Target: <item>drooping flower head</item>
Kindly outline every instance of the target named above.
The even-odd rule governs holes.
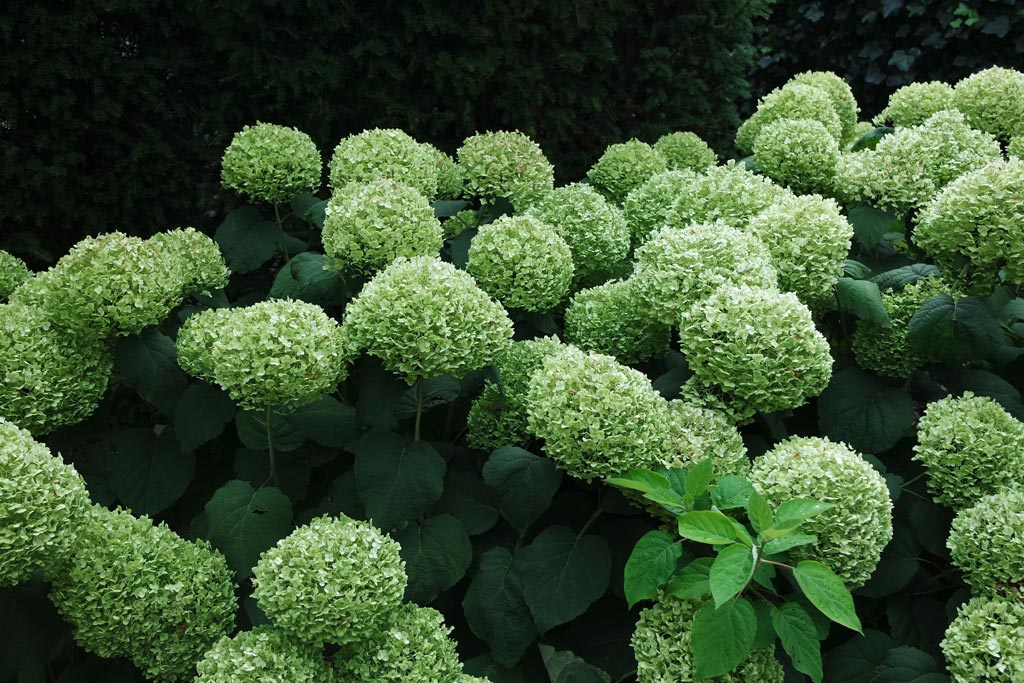
[[[887,106],[875,117],[874,122],[879,125],[890,123],[895,127],[909,127],[921,125],[936,112],[956,109],[953,99],[953,88],[944,82],[930,81],[909,84],[898,89],[890,95]]]
[[[594,351],[615,357],[622,363],[636,363],[662,356],[669,348],[671,330],[669,325],[654,318],[640,302],[633,288],[633,280],[616,280],[576,293],[565,312],[565,333],[566,341],[585,351]]]
[[[465,179],[464,197],[480,197],[491,201],[501,198],[507,199],[517,211],[522,211],[540,199],[553,189],[554,169],[537,143],[519,131],[496,131],[476,134],[466,139],[457,152],[458,165]]]
[[[737,131],[736,140],[737,147],[745,152],[751,152],[758,137],[766,125],[781,119],[809,119],[819,121],[838,143],[844,139],[844,130],[842,121],[830,93],[819,87],[807,84],[790,82],[782,87],[772,91],[761,99],[753,115],[743,123]]]
[[[341,190],[350,183],[363,184],[386,178],[414,188],[427,198],[433,198],[438,190],[438,163],[430,148],[418,142],[402,130],[374,128],[343,138],[335,148],[329,166],[329,180],[331,188],[335,191]]]
[[[7,299],[15,289],[16,289],[33,275],[25,263],[19,258],[0,249],[0,303]]]
[[[1024,588],[1024,489],[1010,488],[982,497],[972,507],[959,511],[953,521],[947,543],[953,563],[962,571],[973,592],[984,594],[1011,587]]]
[[[665,157],[652,146],[638,140],[633,139],[627,142],[614,144],[608,147],[587,173],[588,179],[607,199],[620,207],[630,192],[640,186],[652,176],[668,169]]]
[[[1024,659],[1021,655],[1024,650],[1024,605],[1019,596],[977,596],[959,608],[956,617],[947,629],[943,640],[940,644],[953,683],[1015,683],[1024,678]]]
[[[834,185],[840,149],[835,139],[820,122],[808,119],[780,119],[764,126],[754,143],[753,158],[759,171],[776,182],[800,194],[815,192],[829,193]]]
[[[322,169],[321,155],[310,137],[297,129],[273,124],[257,122],[254,126],[246,126],[234,136],[222,158],[222,184],[255,201],[279,204],[287,201],[302,193],[315,193],[320,186]]]
[[[687,131],[680,131],[662,135],[654,145],[654,149],[659,152],[666,161],[670,170],[684,170],[703,171],[712,166],[716,165],[718,160],[717,154],[697,134]]]
[[[1016,135],[1024,134],[1024,73],[1017,70],[998,67],[991,67],[964,78],[955,85],[953,92],[953,102],[958,110],[964,114],[969,125],[992,135],[1002,140],[1007,140]]]
[[[327,668],[314,648],[269,626],[261,626],[242,632],[230,637],[225,636],[210,649],[197,664],[196,683],[321,683],[326,680],[330,680],[326,674]]]

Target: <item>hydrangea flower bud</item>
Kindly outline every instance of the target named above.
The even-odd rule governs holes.
[[[911,127],[921,125],[934,114],[940,111],[956,110],[953,100],[953,88],[944,82],[930,81],[909,84],[898,89],[890,95],[887,106],[873,120],[876,125],[890,124],[895,127]]]
[[[770,180],[749,171],[742,165],[729,162],[722,166],[713,167],[695,181],[687,184],[684,192],[679,195],[669,211],[666,224],[675,227],[684,227],[692,223],[713,222],[720,220],[733,227],[742,229],[750,219],[790,192]]]
[[[246,126],[234,136],[222,158],[222,184],[255,201],[279,204],[287,201],[302,193],[315,193],[320,186],[322,169],[321,155],[310,137],[296,128],[258,122],[252,126]]]
[[[699,182],[700,175],[692,170],[669,170],[653,176],[642,185],[629,193],[623,206],[623,213],[630,231],[631,248],[635,249],[645,242],[653,231],[666,225],[670,211],[680,195],[689,191],[689,188]]]
[[[1008,487],[1024,484],[1024,423],[1014,418],[993,399],[965,392],[961,398],[949,397],[929,403],[918,424],[918,442],[914,448],[914,459],[922,463],[927,471],[928,488],[935,501],[957,510],[974,505],[982,497]]]
[[[982,497],[972,507],[959,511],[953,521],[947,543],[953,563],[962,570],[966,581],[975,593],[989,593],[999,589],[1014,586],[1024,589],[1024,490],[1018,488],[1005,490]]]
[[[978,596],[959,608],[956,617],[946,630],[944,639],[940,644],[953,683],[1016,683],[1024,678],[1024,659],[1021,655],[1024,650],[1024,603],[1018,596],[1006,596],[984,597]]]
[[[953,92],[953,101],[957,109],[964,114],[969,125],[975,128],[991,134],[1002,140],[1006,140],[1015,135],[1024,134],[1024,73],[1017,70],[998,67],[991,67],[964,78],[955,85]]]
[[[32,273],[24,262],[19,258],[0,249],[0,302],[6,300],[20,285],[31,277]]]
[[[682,170],[703,171],[717,164],[718,158],[716,153],[697,134],[687,131],[680,131],[662,135],[654,145],[654,149],[662,155],[671,170]]]
[[[627,142],[610,145],[587,173],[588,179],[607,199],[617,205],[621,206],[630,192],[640,186],[651,177],[668,169],[666,158],[652,146],[638,140],[633,139]]]
[[[832,101],[835,110],[839,118],[842,133],[839,142],[843,144],[848,144],[855,140],[854,133],[860,109],[850,86],[847,82],[833,72],[827,71],[807,71],[796,75],[790,79],[790,83],[805,85],[819,88],[828,94]]]
[[[572,253],[568,245],[550,225],[530,216],[503,217],[480,228],[469,247],[467,269],[483,290],[500,301],[505,307],[537,312],[543,312],[554,308],[568,295],[574,272]]]
[[[504,309],[477,286],[471,275],[435,258],[417,257],[411,259],[400,258],[375,276],[348,306],[342,328],[348,348],[362,350],[379,358],[386,369],[402,375],[410,385],[418,379],[450,374],[458,377],[492,363],[507,347],[512,337],[512,323]]]
[[[231,572],[223,556],[204,541],[188,542],[163,525],[154,525],[147,517],[135,518],[127,511],[109,511],[96,505],[85,516],[76,547],[64,571],[54,578],[50,597],[59,612],[74,628],[75,642],[84,649],[102,657],[128,657],[151,680],[172,682],[193,676],[195,665],[212,646],[232,629],[237,608]]]
[[[520,212],[553,190],[554,169],[537,143],[519,131],[499,131],[481,133],[468,137],[457,152],[458,164],[466,183],[463,192],[465,197],[481,197],[489,201],[506,198]]]
[[[565,312],[565,339],[584,351],[593,351],[612,356],[625,364],[641,362],[662,356],[669,348],[671,327],[651,317],[650,312],[642,305],[633,288],[633,280],[621,281],[616,280],[588,289],[582,290],[574,296]]]
[[[326,673],[326,666],[320,659],[320,655],[312,647],[268,626],[260,626],[248,631],[241,632],[232,637],[223,637],[202,658],[197,665],[196,683],[322,683],[331,679]]]
[[[402,130],[375,128],[351,135],[341,140],[335,148],[329,166],[329,184],[336,193],[350,183],[363,184],[385,178],[413,187],[427,198],[433,198],[437,194],[439,169],[434,152],[428,147],[418,142]]]
[[[790,82],[782,87],[772,91],[760,100],[754,114],[741,125],[736,134],[736,144],[739,149],[748,153],[752,151],[757,138],[766,125],[781,119],[809,119],[819,121],[838,143],[843,140],[843,125],[832,98],[828,92],[819,87],[800,83]]]
[[[816,437],[790,437],[754,461],[749,480],[774,507],[798,497],[832,504],[833,507],[803,523],[800,532],[817,536],[817,542],[789,551],[793,561],[815,560],[826,564],[852,589],[863,585],[875,570],[883,550],[893,536],[892,503],[885,480],[864,458],[843,444]]]
[[[794,192],[802,194],[813,192],[829,192],[834,184],[837,164],[840,152],[839,146],[835,139],[820,122],[808,119],[779,119],[763,127],[754,144],[753,157],[759,171],[776,182],[789,188]]]

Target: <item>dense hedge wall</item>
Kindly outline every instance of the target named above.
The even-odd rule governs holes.
[[[81,2],[69,9],[16,0],[0,11],[0,207],[0,234],[8,247],[26,253],[27,243],[17,232],[35,232],[58,255],[84,234],[114,229],[147,234],[173,225],[200,224],[217,209],[216,167],[232,132],[260,117],[308,131],[325,154],[343,136],[370,126],[400,127],[449,151],[476,129],[518,128],[534,136],[566,177],[579,177],[602,147],[634,135],[651,140],[670,129],[694,129],[717,145],[727,147],[737,121],[735,102],[747,93],[746,70],[753,60],[753,19],[765,8],[762,0],[697,0],[681,10],[668,0],[575,2],[570,0],[463,3],[455,14],[451,2],[282,2],[247,0],[227,5],[190,0]]]

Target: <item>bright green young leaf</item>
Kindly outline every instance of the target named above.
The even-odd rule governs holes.
[[[761,562],[756,567],[753,576],[753,581],[766,589],[773,592],[775,591],[774,582],[776,575],[776,570],[775,566]]]
[[[753,607],[746,599],[740,598],[729,602],[718,608],[709,602],[702,607],[693,620],[691,635],[691,644],[693,649],[696,672],[699,678],[710,678],[727,674],[737,667],[747,656],[754,641],[757,630],[757,618]]]
[[[760,532],[772,525],[773,519],[773,514],[770,506],[766,499],[756,491],[753,491],[750,496],[746,507],[748,518],[755,532]]]
[[[422,524],[413,523],[392,535],[401,547],[401,556],[405,563],[409,581],[406,592],[406,599],[419,604],[429,604],[442,592],[450,588],[464,576],[472,560],[472,547],[465,529],[461,522],[449,515],[442,514],[425,520]]]
[[[478,568],[474,573],[462,604],[470,628],[476,636],[489,645],[494,658],[504,666],[513,667],[536,637],[537,633],[531,613],[524,597],[522,579],[513,565],[511,553],[506,548],[496,547],[482,554]]]
[[[112,491],[124,505],[137,515],[160,513],[180,498],[191,482],[195,473],[196,458],[194,452],[182,453],[174,433],[166,428],[158,435],[151,428],[131,427],[115,432],[110,440],[110,450],[106,463],[107,481]]]
[[[749,547],[742,544],[733,544],[720,550],[710,569],[710,588],[716,607],[720,607],[741,592],[751,580],[757,559],[757,547]]]
[[[634,469],[627,472],[616,477],[606,479],[605,483],[619,487],[646,493],[655,489],[668,488],[669,484],[668,480],[661,474],[647,470]]]
[[[205,384],[193,384],[182,393],[173,410],[173,420],[174,430],[183,452],[193,451],[199,446],[219,436],[227,425],[235,417],[237,407],[227,394],[218,388]]]
[[[711,458],[706,458],[688,470],[685,481],[685,487],[684,492],[687,497],[692,500],[707,492],[707,490],[713,478],[713,462]]]
[[[355,470],[357,489],[368,516],[376,525],[385,530],[393,529],[421,514],[442,496],[446,463],[432,446],[422,441],[408,442],[397,433],[383,432],[366,435],[356,448]]]
[[[793,548],[818,542],[817,536],[808,534],[794,533],[791,533],[772,540],[768,542],[763,546],[762,550],[765,555],[772,555],[788,551]]]
[[[776,529],[789,529],[796,528],[801,523],[834,507],[831,503],[799,498],[785,501],[777,509],[772,527]]]
[[[828,385],[819,397],[818,403],[819,425],[824,435],[834,440],[845,442],[858,451],[870,453],[880,453],[895,445],[913,425],[916,416],[913,399],[907,391],[891,384],[878,376],[855,367],[849,367],[833,375]]]
[[[540,457],[517,447],[503,447],[494,451],[483,468],[484,481],[496,493],[501,513],[521,535],[548,508],[561,480],[561,474],[550,459]]]
[[[676,573],[669,581],[666,587],[666,592],[679,598],[687,600],[697,599],[702,597],[710,592],[710,570],[715,558],[703,557],[694,560],[680,569]]]
[[[738,524],[734,520],[720,512],[709,510],[688,512],[678,517],[678,529],[681,536],[697,542],[718,545],[745,541],[737,528]]]
[[[821,683],[823,676],[821,651],[814,623],[811,618],[801,606],[792,602],[788,602],[777,608],[772,610],[772,622],[784,649],[793,661],[794,668],[807,675],[816,683]]]
[[[688,502],[685,497],[673,489],[665,488],[655,489],[645,493],[643,497],[666,508],[676,514],[689,508]]]
[[[207,540],[224,554],[229,566],[235,571],[239,578],[248,578],[260,555],[289,533],[292,521],[292,507],[287,497],[274,487],[267,486],[256,490],[247,482],[235,480],[228,482],[216,491],[205,507],[207,527]]]
[[[795,566],[794,575],[798,584],[806,597],[815,607],[832,620],[863,635],[862,628],[854,606],[852,596],[841,579],[830,569],[822,563],[813,561],[801,561]]]
[[[729,475],[719,479],[712,491],[712,501],[716,507],[722,510],[745,508],[754,489],[746,478],[734,475]]]
[[[663,531],[656,530],[646,533],[636,544],[624,568],[624,591],[630,609],[639,601],[653,598],[674,573],[678,562],[682,555],[682,547],[679,541]]]

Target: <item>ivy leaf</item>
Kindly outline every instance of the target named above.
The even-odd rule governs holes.
[[[839,306],[844,310],[854,314],[857,318],[869,321],[883,327],[891,327],[891,320],[882,302],[881,295],[878,285],[869,280],[856,280],[846,277],[840,277],[837,282],[836,298]]]
[[[801,606],[792,602],[787,602],[780,607],[771,611],[772,623],[784,649],[791,658],[794,666],[797,670],[808,675],[816,683],[821,683],[823,676],[820,646],[813,620]]]
[[[691,540],[714,545],[729,544],[739,541],[744,542],[743,535],[739,533],[738,525],[735,521],[720,512],[707,510],[688,512],[678,517],[678,528],[680,535]],[[745,541],[749,544],[750,540],[748,535]]]
[[[355,409],[342,403],[332,396],[324,396],[316,401],[301,407],[289,414],[286,419],[289,425],[298,433],[324,446],[332,448],[344,448],[359,438],[360,432]]]
[[[532,616],[524,596],[522,579],[513,564],[511,553],[506,548],[496,547],[482,554],[479,566],[471,581],[462,604],[470,628],[474,634],[490,646],[495,660],[507,668],[515,666],[537,635]]]
[[[484,482],[496,492],[501,513],[521,535],[548,508],[561,480],[561,474],[549,459],[542,458],[517,447],[504,447],[494,451],[483,468]]]
[[[902,231],[904,227],[902,223],[895,215],[862,203],[853,205],[848,212],[848,220],[854,228],[854,233],[858,241],[867,249],[874,249],[886,233]],[[862,140],[876,133],[873,131],[865,136]],[[857,144],[862,144],[859,140]]]
[[[292,510],[290,500],[276,488],[268,486],[256,490],[248,482],[233,480],[220,487],[204,507],[207,524],[207,540],[225,555],[229,565],[240,579],[249,577],[261,554],[290,532],[292,520]]]
[[[678,540],[663,531],[658,530],[647,533],[637,542],[626,564],[624,572],[624,591],[630,609],[639,601],[653,598],[661,587],[666,583],[676,570],[677,563],[682,556],[682,547]]]
[[[354,466],[358,493],[364,504],[368,516],[376,525],[385,530],[394,529],[406,521],[414,519],[425,511],[442,496],[446,463],[434,448],[424,441],[407,442],[399,433],[381,432],[367,435],[357,445]]]
[[[425,520],[422,524],[414,523],[393,535],[401,547],[401,555],[405,563],[409,580],[406,592],[407,599],[422,605],[429,604],[442,592],[454,586],[464,575],[472,560],[472,547],[465,529],[461,522],[449,515],[442,514]]]
[[[143,331],[140,335],[127,337],[119,341],[114,350],[115,368],[122,381],[137,392],[143,399],[155,406],[164,414],[169,415],[173,410],[178,398],[185,389],[187,381],[177,363],[177,351],[174,342],[155,327]]]
[[[752,577],[757,559],[757,549],[740,544],[732,544],[720,550],[710,569],[710,588],[716,607],[720,607],[737,595],[746,587]]]
[[[190,452],[220,435],[227,424],[233,420],[237,411],[236,405],[224,391],[206,384],[193,384],[184,391],[174,407],[173,418],[174,429],[183,452]]]
[[[909,393],[901,388],[892,386],[877,376],[855,367],[850,367],[833,375],[828,385],[819,397],[818,404],[819,426],[823,434],[834,440],[847,443],[856,450],[869,453],[880,453],[894,446],[913,425],[915,418],[914,402]]]
[[[813,561],[800,561],[794,569],[794,575],[798,584],[809,601],[826,616],[832,620],[863,635],[863,631],[854,607],[852,596],[841,579],[822,563]]]
[[[685,600],[689,600],[701,598],[710,592],[710,571],[715,558],[703,557],[694,560],[683,567],[670,579],[665,590],[670,594]]]
[[[746,478],[734,475],[729,475],[719,479],[712,491],[711,495],[713,504],[721,510],[746,508],[754,488]]]
[[[542,633],[579,616],[607,590],[611,569],[611,557],[606,541],[597,535],[578,536],[566,526],[553,526],[542,531],[531,544],[516,551],[513,564],[522,578],[525,597],[538,629]]]
[[[696,672],[699,678],[711,678],[727,674],[735,669],[747,656],[754,641],[757,630],[757,619],[753,606],[745,599],[741,598],[716,608],[711,602],[706,603],[694,617],[691,630],[691,644],[693,649]]]
[[[138,515],[146,514],[153,515],[166,509],[181,497],[194,477],[196,460],[194,452],[181,453],[175,434],[170,429],[163,429],[158,435],[152,428],[137,427],[123,429],[115,432],[110,441],[110,452],[106,462],[107,482],[111,490],[124,505]]]
[[[328,307],[340,304],[344,299],[344,284],[336,271],[326,269],[327,257],[317,252],[302,252],[294,256],[280,269],[275,277],[268,298],[291,299],[303,301],[324,307]]]

